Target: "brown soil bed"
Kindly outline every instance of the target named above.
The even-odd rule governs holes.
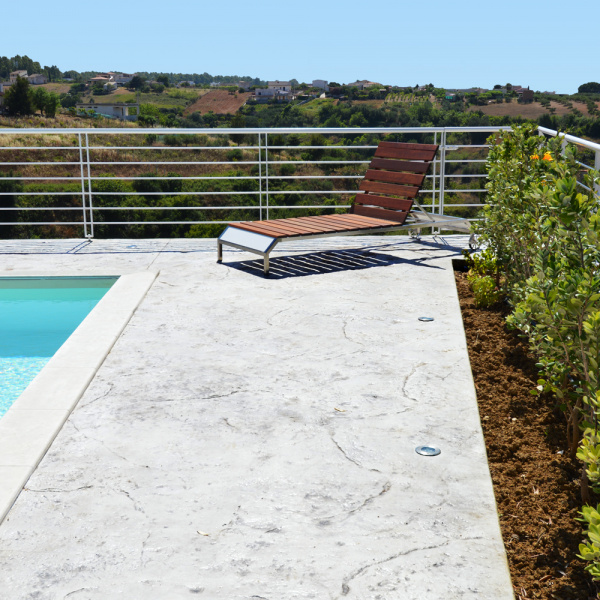
[[[551,397],[530,394],[537,384],[537,371],[526,342],[505,327],[506,306],[482,310],[475,308],[472,294],[464,272],[456,271],[456,280],[488,457],[502,531],[516,599],[586,600],[599,598],[597,589],[584,569],[584,561],[577,558],[578,546],[583,539],[581,524],[575,520],[581,507],[580,486],[581,464],[567,457],[564,418]]]

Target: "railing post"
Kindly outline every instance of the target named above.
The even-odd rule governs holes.
[[[436,183],[437,167],[437,163],[434,156],[432,168],[433,169],[432,178],[432,204],[431,209],[432,213],[435,213],[436,201]],[[434,134],[434,144],[437,144],[438,136],[437,130]]]
[[[81,191],[82,197],[82,213],[84,232],[84,237],[88,238],[88,229],[86,209],[86,199],[85,182],[84,167],[83,150],[82,137],[81,133],[78,133],[80,168]]]
[[[262,163],[261,140],[261,134],[259,131],[258,136],[258,151],[259,173],[259,220],[262,220],[262,207],[263,203],[262,182]]]
[[[89,140],[88,133],[85,133],[86,156],[87,170],[88,196],[89,218],[90,228],[90,232],[85,232],[87,238],[94,238],[93,206],[92,188],[91,177],[90,157],[89,146]]]
[[[440,182],[439,205],[439,210],[438,214],[444,214],[445,181],[446,150],[447,134],[445,127],[441,134],[441,142],[440,146],[441,150],[440,157]]]
[[[267,221],[269,218],[269,173],[268,150],[268,135],[265,131],[265,164],[266,182],[265,180],[266,186],[266,215]]]

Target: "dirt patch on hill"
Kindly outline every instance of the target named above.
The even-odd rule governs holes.
[[[540,116],[546,114],[552,114],[552,112],[544,107],[538,102],[526,103],[510,102],[512,103],[492,104],[484,106],[470,106],[468,111],[479,111],[491,116],[509,116],[511,117],[520,116],[527,119],[536,119]],[[551,100],[550,107],[555,109],[554,114],[561,116],[572,113],[572,109]],[[573,108],[577,109],[585,115],[589,115],[586,104],[579,102],[572,102]]]
[[[36,87],[41,87],[45,89],[50,92],[53,92],[59,94],[64,93],[68,93],[72,85],[68,83],[48,83],[37,86],[33,86],[33,90]]]
[[[238,111],[247,101],[252,94],[249,92],[236,92],[232,94],[225,90],[211,90],[184,110],[184,115],[186,116],[195,112],[199,112],[203,115],[211,111],[216,114],[232,114]]]
[[[505,326],[506,307],[491,309],[476,309],[465,272],[456,272],[456,278],[490,470],[493,482],[503,538],[517,600],[535,599],[554,600],[585,600],[598,598],[597,590],[584,569],[583,561],[577,559],[578,545],[583,539],[581,525],[575,520],[581,505],[579,479],[582,465],[565,456],[564,416],[556,408],[552,397],[530,394],[537,384],[537,368],[525,342]]]

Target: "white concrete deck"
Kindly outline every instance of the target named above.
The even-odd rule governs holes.
[[[159,271],[149,290],[0,527],[0,597],[10,599],[176,599],[194,596],[210,599],[476,599],[505,600],[513,597],[487,464],[451,264],[467,236],[450,236],[417,244],[400,237],[338,238],[282,245],[272,254],[272,277],[264,280],[257,257],[225,249],[225,264],[217,266],[215,240],[83,241],[0,241],[0,276],[65,274],[124,274]],[[442,448],[438,457],[419,457],[414,448],[425,443]],[[419,316],[435,317],[434,323],[419,322]],[[25,435],[15,445],[28,445]]]

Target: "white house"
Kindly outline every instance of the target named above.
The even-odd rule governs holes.
[[[356,87],[360,90],[362,90],[374,86],[378,85],[377,83],[366,80],[358,80],[356,81],[351,83],[345,84],[349,87]]]
[[[272,98],[276,95],[277,91],[277,90],[269,88],[256,88],[254,92],[256,97],[268,98]]]
[[[46,84],[47,82],[47,77],[41,74],[32,74],[27,77],[28,79],[30,84],[37,85]]]
[[[323,80],[313,80],[312,83],[312,87],[322,89],[327,92],[328,90],[329,92],[329,86],[327,81]]]
[[[277,81],[268,81],[268,89],[278,90],[284,92],[291,92],[292,86],[289,81],[281,81],[275,80]]]
[[[111,77],[112,75],[112,80],[118,85],[124,85],[131,82],[131,81],[135,75],[136,74],[116,73],[110,73]]]
[[[22,78],[27,78],[28,75],[26,70],[18,70],[10,73],[10,83],[15,83],[17,79],[17,78],[21,77]]]
[[[133,103],[78,103],[76,106],[77,111],[92,110],[96,112],[97,114],[129,121],[133,121],[137,120],[139,113],[139,104]],[[130,109],[135,108],[135,114],[130,114]]]

